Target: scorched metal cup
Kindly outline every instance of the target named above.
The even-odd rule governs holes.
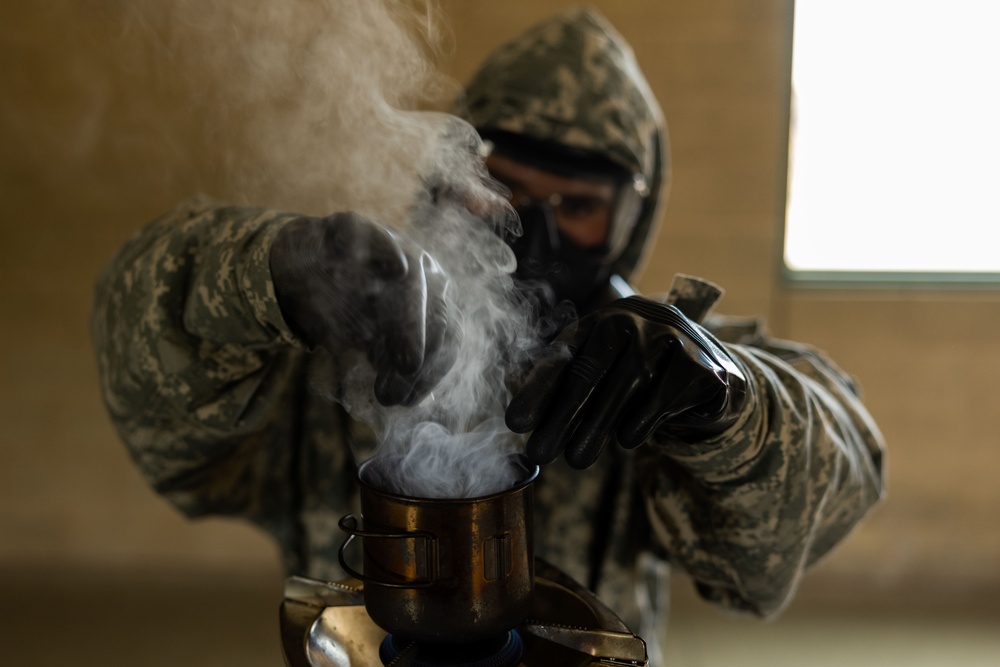
[[[391,460],[376,458],[366,461],[358,470],[363,524],[351,513],[341,519],[339,525],[349,536],[340,549],[340,563],[349,574],[364,582],[364,601],[367,612],[376,624],[399,638],[429,643],[467,643],[489,638],[519,625],[530,609],[534,580],[532,486],[539,472],[538,467],[518,463],[525,473],[511,489],[482,497],[463,499],[433,499],[402,496],[371,485],[371,466],[392,465]],[[363,539],[363,574],[348,566],[345,552],[355,536]]]

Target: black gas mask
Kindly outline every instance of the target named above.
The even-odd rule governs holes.
[[[560,231],[556,221],[555,202],[529,199],[513,203],[522,225],[522,235],[510,244],[518,261],[515,278],[524,289],[545,300],[540,304],[545,310],[566,299],[579,308],[587,301],[592,293],[608,279],[610,270],[610,249],[607,243],[594,247],[585,247],[576,243]]]
[[[542,200],[524,194],[524,184],[505,183],[511,190],[513,206],[521,221],[523,231],[520,237],[507,239],[519,261],[515,276],[522,291],[545,312],[562,302],[569,301],[581,312],[586,309],[597,292],[609,282],[613,262],[628,245],[646,193],[644,180],[619,164],[600,154],[502,131],[481,131],[488,153],[562,177],[611,184],[615,195],[610,204],[610,219],[606,238],[597,245],[581,245],[560,230],[559,220],[572,218],[578,200],[587,198],[556,194]],[[502,184],[503,176],[493,173]]]

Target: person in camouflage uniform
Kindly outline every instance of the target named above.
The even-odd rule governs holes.
[[[569,295],[583,318],[567,327],[570,354],[541,362],[512,402],[506,421],[517,431],[535,430],[527,454],[546,464],[536,485],[536,552],[593,590],[649,641],[663,629],[668,562],[684,570],[705,599],[730,609],[771,617],[787,604],[803,571],[837,544],[879,499],[883,491],[881,437],[850,379],[817,349],[769,337],[758,322],[729,320],[708,313],[722,292],[705,281],[681,275],[660,302],[633,296],[626,282],[649,244],[667,183],[664,124],[630,50],[603,18],[591,10],[573,10],[552,18],[498,49],[475,75],[459,108],[494,148],[490,160],[502,182],[521,167],[553,174],[563,181],[615,186],[603,238],[581,243],[562,225],[567,197],[532,191],[532,183],[507,183],[528,193],[517,201],[526,232],[513,246],[522,261],[541,247],[543,256],[587,269],[571,284],[552,277],[555,298]],[[337,563],[338,518],[357,509],[356,465],[372,448],[370,430],[310,390],[310,377],[342,374],[336,346],[374,338],[369,329],[323,319],[308,303],[314,283],[289,273],[279,259],[316,235],[343,234],[348,253],[323,259],[372,274],[372,257],[351,256],[373,246],[368,237],[426,268],[421,284],[429,299],[441,293],[433,268],[391,235],[384,239],[347,213],[318,222],[300,216],[194,199],[144,228],[118,252],[97,285],[93,326],[106,405],[124,442],[153,487],[189,516],[224,515],[246,518],[276,537],[289,572],[333,581],[344,576]],[[405,404],[429,388],[447,364],[437,362],[434,325],[428,322],[418,349],[391,353],[379,400]],[[561,370],[615,339],[621,328],[629,330],[629,354],[593,375],[584,397],[560,390]],[[599,391],[604,375],[618,382],[630,372],[659,403],[639,427],[632,419],[635,391]],[[564,398],[573,413],[600,413],[609,424],[586,423],[568,443]],[[662,350],[694,362],[688,374],[670,371]],[[380,290],[398,277],[379,260]],[[542,227],[550,242],[524,245]],[[547,282],[521,261],[528,282]]]

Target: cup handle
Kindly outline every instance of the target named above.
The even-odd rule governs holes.
[[[390,588],[408,589],[430,587],[435,581],[438,571],[437,543],[434,535],[424,531],[392,533],[383,533],[363,530],[358,528],[358,518],[353,514],[347,514],[339,520],[338,525],[348,536],[338,551],[338,559],[343,570],[351,576],[365,583]],[[426,574],[425,578],[408,581],[395,582],[382,580],[369,576],[355,570],[346,563],[346,550],[355,537],[363,537],[397,539],[424,539],[424,545],[423,553],[414,546],[418,562],[423,561]]]

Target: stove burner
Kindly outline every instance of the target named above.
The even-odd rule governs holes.
[[[631,667],[649,667],[646,645],[605,605],[583,586],[544,560],[536,558],[532,608],[528,618],[517,627],[517,637],[502,633],[492,644],[492,650],[468,653],[469,646],[452,647],[450,655],[440,655],[441,646],[411,645],[404,639],[385,641],[386,633],[368,615],[363,599],[364,591],[361,582],[349,579],[338,582],[327,582],[299,577],[289,577],[285,584],[285,598],[281,606],[281,635],[285,664],[289,667],[443,667],[517,665],[521,667],[587,667],[601,665],[627,665]],[[506,662],[496,661],[493,655],[510,643],[515,646]],[[429,657],[425,648],[438,655]]]
[[[514,667],[519,664],[523,651],[523,644],[519,633],[514,629],[493,639],[467,644],[440,645],[422,644],[400,640],[392,635],[386,636],[379,647],[379,657],[385,667],[392,667],[405,653],[406,661],[398,663],[414,667]]]

